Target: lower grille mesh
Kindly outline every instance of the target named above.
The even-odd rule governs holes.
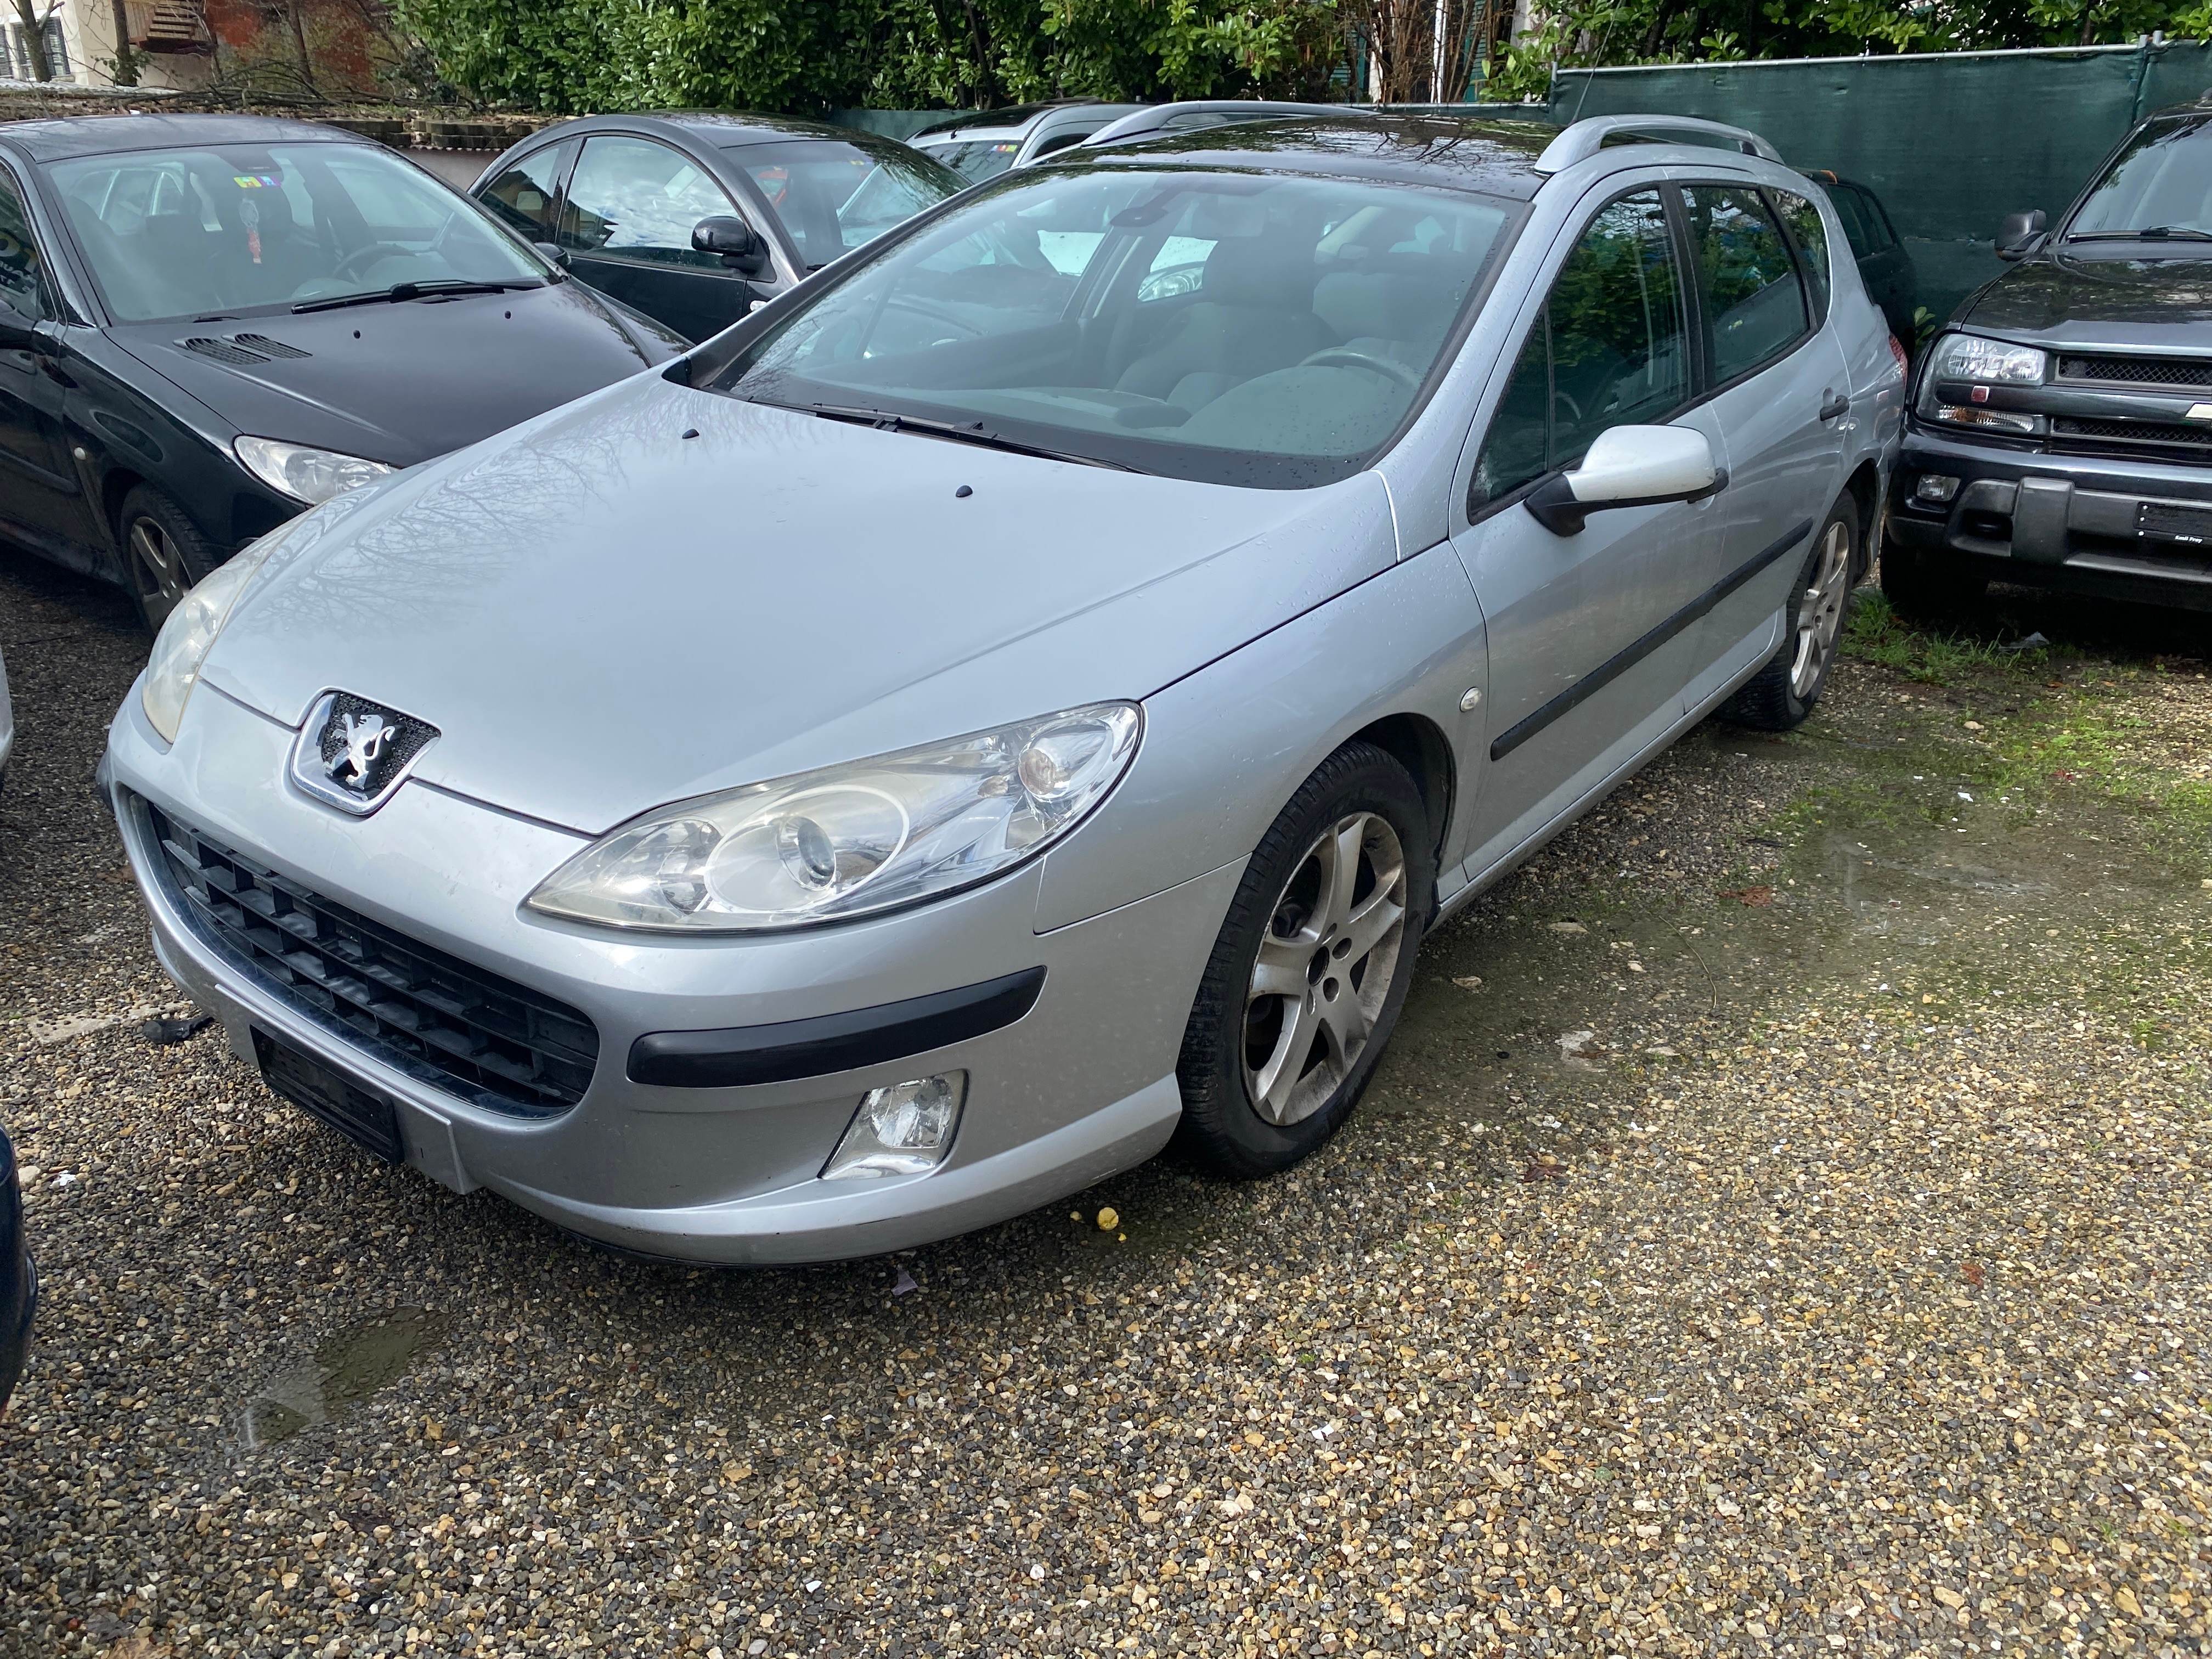
[[[399,1069],[492,1109],[544,1116],[580,1101],[597,1066],[599,1032],[585,1013],[385,927],[268,870],[157,808],[142,802],[159,847],[159,866],[177,899],[206,936],[260,979],[265,988],[343,1027],[362,1048]]]

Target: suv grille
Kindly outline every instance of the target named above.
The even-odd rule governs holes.
[[[2212,388],[2212,359],[2087,356],[2061,356],[2057,374],[2060,380],[2154,386]]]
[[[2212,427],[2087,419],[2056,416],[2051,424],[2054,437],[2092,440],[2131,446],[2153,446],[2183,449],[2191,452],[2184,459],[2198,459],[2212,457]]]
[[[489,1109],[538,1115],[558,1112],[580,1100],[595,1072],[599,1035],[584,1012],[404,937],[268,870],[147,803],[142,802],[163,855],[158,865],[202,933],[279,995],[342,1026],[360,1047],[406,1073]]]

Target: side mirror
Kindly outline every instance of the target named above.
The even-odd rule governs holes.
[[[568,252],[552,242],[537,241],[532,244],[535,250],[553,264],[563,269],[568,267],[569,260]]]
[[[1667,426],[1624,425],[1609,428],[1596,437],[1577,470],[1551,474],[1524,498],[1524,505],[1545,528],[1561,538],[1580,533],[1589,513],[1613,508],[1706,499],[1727,486],[1727,473],[1715,464],[1707,436],[1694,429]]]
[[[690,243],[695,251],[720,256],[724,265],[749,275],[757,272],[765,262],[768,248],[761,238],[745,221],[734,216],[720,215],[705,217],[694,227]]]
[[[2008,214],[2002,219],[1995,241],[1995,252],[2001,259],[2016,261],[2035,252],[2042,243],[2047,220],[2045,213],[2040,210]]]

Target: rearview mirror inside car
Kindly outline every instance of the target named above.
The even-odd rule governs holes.
[[[1707,499],[1726,487],[1727,473],[1715,463],[1706,435],[1694,429],[1668,426],[1621,425],[1607,429],[1594,441],[1579,466],[1544,478],[1523,500],[1528,509],[1548,531],[1563,537],[1580,533],[1589,514],[1604,509]]]
[[[692,231],[691,242],[694,251],[720,256],[724,265],[748,273],[759,270],[768,252],[763,241],[746,222],[734,216],[717,215],[700,220]]]
[[[2010,213],[2002,219],[1995,241],[1995,252],[2000,258],[2010,261],[2024,258],[2036,251],[2042,242],[2047,219],[2042,210]]]

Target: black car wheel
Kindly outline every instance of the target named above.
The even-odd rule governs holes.
[[[1372,1075],[1405,1000],[1434,885],[1431,830],[1415,782],[1395,758],[1371,744],[1355,741],[1335,751],[1302,786],[1263,837],[1247,866],[1200,986],[1177,1066],[1185,1110],[1178,1137],[1189,1154],[1221,1174],[1250,1179],[1287,1169],[1328,1141],[1349,1114]]]
[[[140,486],[125,497],[120,518],[127,586],[139,614],[149,632],[156,634],[186,592],[222,561],[222,556],[170,497],[148,486]]]

